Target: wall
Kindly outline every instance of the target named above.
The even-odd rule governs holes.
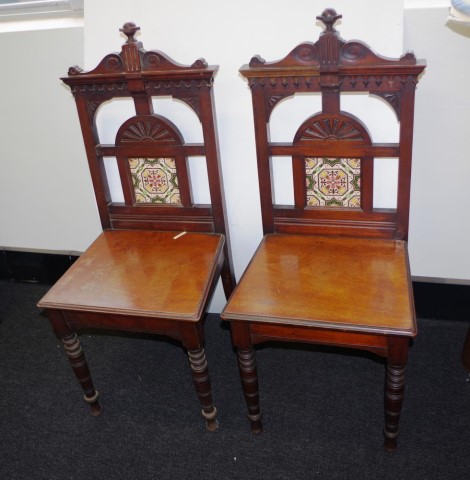
[[[147,0],[130,2],[105,0],[101,2],[85,2],[85,64],[87,69],[93,68],[106,52],[118,50],[125,37],[118,37],[118,29],[125,21],[133,21],[141,27],[140,39],[146,48],[162,50],[181,63],[189,64],[202,55],[208,62],[221,65],[214,86],[229,224],[236,274],[239,278],[262,237],[250,93],[246,83],[237,72],[241,65],[248,62],[254,54],[261,54],[265,59],[274,60],[284,56],[296,45],[306,40],[316,41],[321,30],[315,19],[324,9],[324,3],[299,0],[294,8],[284,1],[274,0],[268,3],[243,0],[236,2],[221,2],[217,0],[203,0],[199,2],[180,2],[180,8]],[[344,38],[361,37],[384,55],[395,56],[402,54],[403,3],[396,0],[379,5],[364,0],[353,3],[343,0],[329,3],[344,17],[338,28]],[[113,124],[113,116],[103,111],[103,116],[99,124],[103,132],[112,136],[119,123]],[[278,189],[279,198],[289,195],[289,184]],[[197,132],[190,130],[184,133],[189,142]],[[290,116],[295,117],[299,109],[293,108]],[[223,305],[223,299],[216,295],[217,304]],[[157,110],[165,115],[169,110]],[[278,176],[283,176],[282,164]],[[300,122],[294,119],[295,128]],[[382,36],[385,28],[388,35]],[[367,15],[357,13],[367,11]]]
[[[83,64],[83,27],[74,27],[0,33],[0,50],[2,57],[0,100],[2,111],[0,124],[0,247],[51,250],[82,250],[93,240],[99,227],[88,168],[80,135],[80,130],[72,96],[59,80],[72,64]]]
[[[117,31],[125,21],[135,21],[141,28],[140,38],[147,49],[160,49],[179,62],[189,64],[202,55],[209,63],[221,65],[214,85],[230,229],[237,277],[241,275],[262,235],[259,204],[250,93],[245,82],[237,73],[240,66],[258,53],[268,60],[280,59],[295,45],[305,40],[316,40],[321,30],[314,18],[325,8],[325,3],[300,0],[292,4],[278,0],[267,2],[202,0],[198,2],[183,0],[176,5],[148,0],[94,2],[85,0],[85,31],[79,28],[0,34],[0,43],[4,64],[16,67],[2,71],[1,105],[10,116],[1,118],[0,247],[59,250],[84,250],[100,230],[73,100],[59,79],[71,65],[78,64],[90,70],[110,51],[118,51],[125,38]],[[406,0],[405,5],[399,0],[384,2],[333,0],[327,3],[344,16],[337,26],[343,38],[364,40],[385,56],[399,56],[404,50],[411,49],[428,61],[429,66],[418,88],[410,241],[412,275],[459,280],[470,279],[468,247],[470,234],[465,215],[469,205],[464,186],[469,164],[465,155],[468,148],[465,132],[468,104],[464,80],[470,73],[470,66],[460,59],[465,58],[469,39],[445,26],[446,1]],[[100,126],[104,135],[110,135],[119,122],[111,106],[102,112]],[[347,100],[364,115],[375,115],[379,106],[356,98]],[[384,125],[376,123],[374,141],[394,131],[393,120]],[[293,102],[285,102],[293,119],[306,106]],[[445,181],[443,166],[451,158],[453,163],[452,181]],[[443,86],[448,70],[460,76],[448,87]],[[197,175],[198,195],[205,196],[203,175]],[[164,104],[159,111],[179,115],[171,105]],[[198,134],[196,125],[183,134],[196,138]],[[289,189],[278,188],[279,196],[289,198]],[[223,303],[219,293],[213,310]],[[25,98],[15,95],[16,91],[26,92]],[[436,114],[443,120],[437,125]],[[390,174],[387,166],[384,177]]]
[[[470,92],[468,80],[470,73],[470,27],[447,25],[448,7],[437,6],[433,8],[417,8],[405,10],[405,48],[414,50],[427,60],[428,67],[418,87],[416,109],[411,211],[410,216],[410,256],[412,273],[416,276],[441,278],[451,282],[459,282],[470,279],[470,234],[468,182],[470,175],[470,137],[468,130],[470,115]]]

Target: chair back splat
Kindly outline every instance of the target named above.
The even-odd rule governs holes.
[[[343,41],[333,25],[341,16],[330,8],[317,18],[326,27],[317,42],[301,43],[280,61],[268,62],[257,56],[239,70],[251,89],[264,237],[221,315],[223,319],[231,322],[232,341],[238,352],[239,368],[252,431],[257,433],[262,429],[254,345],[272,340],[304,342],[367,350],[387,359],[387,371],[385,393],[385,449],[393,450],[397,448],[398,422],[403,399],[404,377],[410,338],[417,334],[406,241],[408,236],[411,162],[415,86],[426,65],[409,53],[398,59],[383,58],[359,41]],[[398,120],[398,141],[376,143],[364,122],[365,108],[357,117],[341,107],[350,93],[367,94],[385,102],[384,109]],[[297,95],[307,107],[307,96],[321,97],[320,111],[314,112],[281,142],[271,141],[271,134],[288,125],[279,106],[283,101]],[[396,204],[390,206],[375,200],[383,178],[373,172],[381,171],[385,160],[393,158],[398,163]],[[293,201],[279,204],[276,193],[280,180],[275,176],[277,156],[291,158]]]
[[[267,62],[257,56],[239,70],[248,81],[252,92],[264,233],[301,233],[330,234],[407,239],[415,87],[424,64],[417,61],[411,52],[396,60],[386,59],[376,54],[366,45],[357,41],[344,42],[332,25],[342,16],[329,9],[316,19],[324,23],[325,29],[316,43],[307,42],[299,45],[280,61]],[[398,143],[373,143],[365,125],[353,115],[341,110],[341,93],[367,93],[381,98],[393,109],[400,124]],[[278,143],[269,141],[269,126],[273,110],[283,100],[295,94],[321,93],[322,111],[312,115],[299,127],[292,142]],[[397,209],[379,209],[373,207],[374,173],[374,160],[379,161],[383,158],[399,158]],[[276,156],[292,156],[295,204],[292,208],[273,205],[271,157],[274,163]]]
[[[78,67],[72,67],[62,80],[70,86],[76,102],[98,208],[103,229],[142,229],[222,233],[225,237],[226,267],[223,271],[224,287],[228,295],[233,287],[234,279],[225,212],[212,84],[219,67],[209,66],[202,57],[189,66],[179,64],[160,51],[145,51],[142,44],[134,38],[140,28],[129,22],[120,29],[128,38],[121,52],[107,55],[94,70],[85,73]],[[170,97],[185,103],[197,116],[202,126],[203,142],[186,144],[179,129],[168,119],[154,112],[153,97]],[[96,123],[96,114],[102,104],[111,100],[130,97],[134,103],[136,115],[126,120],[118,130],[114,144],[101,144]],[[198,205],[193,203],[187,161],[190,156],[204,156],[206,159],[211,205]],[[105,157],[116,157],[124,202],[112,202],[104,162]]]
[[[187,351],[194,383],[208,430],[217,428],[216,410],[213,404],[204,345],[204,320],[208,306],[220,277],[227,297],[232,293],[235,284],[226,222],[213,95],[213,81],[218,68],[198,59],[190,67],[179,64],[160,51],[146,51],[135,36],[140,27],[127,22],[121,30],[128,37],[120,52],[106,55],[96,68],[88,72],[72,66],[63,81],[70,87],[75,98],[103,232],[37,305],[46,310],[56,335],[61,338],[72,366],[94,415],[100,414],[101,406],[76,331],[83,327],[162,334],[181,342]],[[180,129],[165,116],[154,112],[154,105],[161,105],[162,96],[177,100],[195,114],[202,128],[202,143],[187,143]],[[96,119],[102,105],[111,101],[116,108],[133,106],[132,115],[117,128],[114,143],[106,144],[101,141]],[[204,157],[207,168],[210,204],[198,204],[193,201],[189,164],[191,157]],[[120,181],[110,189],[105,162],[114,157]],[[122,190],[122,200],[112,200],[119,185]],[[125,98],[132,102],[118,102]]]

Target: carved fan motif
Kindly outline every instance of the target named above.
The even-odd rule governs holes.
[[[313,123],[304,131],[300,140],[362,140],[363,138],[361,133],[355,126],[350,123],[340,119],[332,118],[334,119],[326,119],[318,120]]]
[[[163,126],[157,122],[147,121],[139,121],[128,126],[128,128],[122,133],[121,142],[163,142],[174,141],[173,135]]]

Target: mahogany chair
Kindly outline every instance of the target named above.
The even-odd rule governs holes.
[[[179,65],[160,51],[146,51],[134,37],[139,27],[127,22],[121,30],[128,38],[120,53],[106,55],[94,70],[85,73],[77,67],[69,68],[68,77],[61,79],[69,86],[75,98],[103,231],[88,249],[39,302],[39,306],[46,310],[55,333],[61,338],[72,367],[83,389],[93,415],[100,415],[101,407],[75,330],[84,327],[161,334],[179,341],[187,350],[194,383],[208,430],[217,429],[216,410],[213,403],[204,346],[203,326],[205,313],[220,276],[227,298],[235,285],[227,233],[212,88],[218,66],[208,66],[203,58],[188,66]],[[180,131],[169,119],[154,112],[152,98],[164,96],[181,101],[195,113],[202,127],[203,143],[186,143]],[[124,98],[132,99],[136,112],[119,127],[114,144],[101,144],[95,122],[97,111],[104,102]],[[211,204],[195,204],[192,199],[188,162],[191,156],[205,157]],[[104,165],[104,157],[116,158],[124,198],[123,202],[112,202]]]
[[[233,343],[237,350],[240,373],[252,432],[262,431],[256,363],[253,345],[268,341],[305,342],[367,350],[387,359],[385,402],[385,448],[395,450],[404,389],[404,377],[410,340],[417,333],[407,252],[407,245],[415,85],[425,65],[409,53],[396,60],[381,58],[359,41],[343,42],[332,25],[342,16],[328,8],[318,18],[326,27],[317,42],[298,45],[282,60],[269,63],[257,56],[239,70],[248,81],[252,95],[259,181],[264,237],[222,313],[222,318],[230,322]],[[363,122],[351,114],[341,110],[341,95],[345,92],[361,92],[380,97],[395,113],[400,125],[398,143],[374,143]],[[322,109],[305,120],[298,129],[291,143],[270,142],[270,123],[273,111],[281,101],[298,93],[321,95]],[[397,209],[373,208],[374,166],[385,157],[399,159]],[[273,196],[272,165],[278,156],[292,157],[294,205],[276,205]]]

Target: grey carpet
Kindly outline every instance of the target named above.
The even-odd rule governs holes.
[[[173,342],[142,335],[106,335],[102,333],[83,332],[80,337],[103,405],[103,413],[98,419],[91,416],[64,354],[48,323],[34,305],[49,287],[42,285],[0,282],[0,480],[127,479],[470,479],[470,381],[460,362],[460,354],[468,323],[458,321],[423,319],[419,321],[420,332],[411,350],[398,451],[390,455],[382,447],[384,365],[370,354],[300,345],[268,345],[257,350],[264,432],[257,436],[250,434],[236,363],[228,331],[217,315],[209,315],[206,322],[207,350],[215,402],[219,412],[220,429],[214,433],[206,432],[192,383],[187,359],[182,349]]]

